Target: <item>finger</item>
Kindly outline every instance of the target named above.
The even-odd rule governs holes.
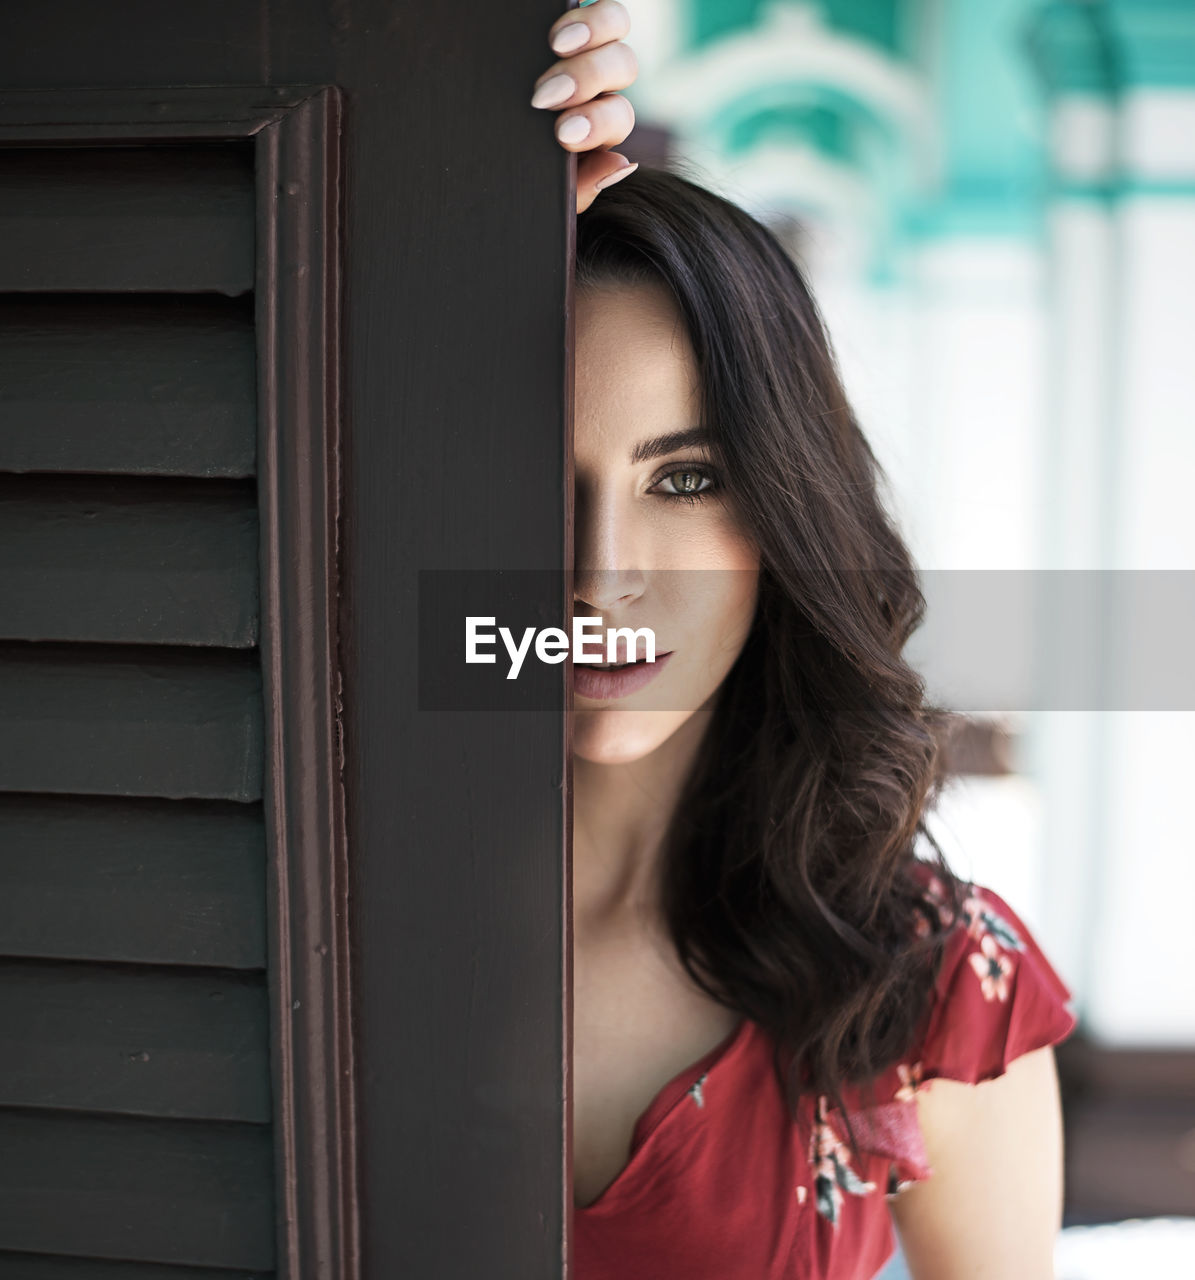
[[[589,151],[618,144],[624,141],[633,130],[635,122],[634,110],[628,99],[619,94],[607,94],[599,97],[574,110],[562,112],[555,124],[556,138],[569,151]]]
[[[591,49],[605,43],[622,39],[630,31],[630,14],[624,5],[617,0],[597,0],[592,4],[582,9],[571,10],[557,19],[549,30],[549,44],[559,56],[566,57],[583,49]]]
[[[577,213],[582,212],[591,205],[602,189],[596,184],[603,183],[612,184],[607,181],[617,174],[616,181],[621,181],[638,168],[638,164],[629,162],[625,156],[617,152],[599,151],[579,157],[577,167]]]
[[[601,93],[628,87],[634,82],[639,70],[637,58],[630,46],[621,41],[578,53],[568,60],[555,63],[536,82],[535,92],[531,102],[532,107],[557,109],[580,104],[596,97]]]

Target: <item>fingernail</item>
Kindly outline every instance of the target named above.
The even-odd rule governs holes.
[[[589,135],[591,128],[590,120],[583,115],[576,115],[568,118],[560,123],[556,130],[558,140],[563,143],[574,144],[579,142]]]
[[[539,86],[530,102],[534,108],[547,108],[557,106],[566,101],[577,91],[577,85],[573,78],[565,74],[556,74]]]
[[[575,22],[561,28],[551,40],[551,46],[554,51],[561,54],[568,53],[582,46],[590,37],[590,29],[585,23]]]
[[[638,161],[613,172],[595,183],[595,188],[599,190],[605,189],[621,180],[633,172],[639,167]]]

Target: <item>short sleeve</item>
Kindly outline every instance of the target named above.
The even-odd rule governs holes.
[[[1061,1042],[1078,1024],[1071,1007],[1072,996],[1026,926],[1010,906],[992,890],[973,884],[967,886],[959,920],[950,920],[930,876],[929,896],[950,931],[921,1034],[913,1047],[888,1075],[887,1101],[853,1114],[870,1157],[885,1162],[886,1170],[874,1166],[870,1176],[878,1182],[882,1179],[890,1196],[932,1175],[917,1118],[916,1094],[937,1077],[974,1084],[1000,1077],[1015,1059],[1034,1050]]]
[[[1033,1050],[1061,1042],[1074,1030],[1077,1020],[1071,1008],[1072,995],[1018,915],[997,893],[984,887],[971,884],[939,969],[927,1027],[918,1056],[920,1082],[940,1077],[974,1084],[1001,1076],[1013,1060]]]

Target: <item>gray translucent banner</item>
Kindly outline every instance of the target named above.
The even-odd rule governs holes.
[[[419,706],[421,710],[559,710],[583,664],[574,660],[575,619],[583,616],[603,638],[608,628],[651,629],[663,658],[649,683],[623,696],[574,696],[574,707],[637,710],[690,710],[714,689],[739,657],[753,614],[757,577],[745,569],[610,571],[568,579],[560,570],[419,570]],[[971,714],[1042,710],[1195,710],[1195,570],[923,570],[918,578],[927,606],[923,622],[905,646],[904,658],[925,677],[929,700]],[[883,591],[882,578],[867,570],[804,574],[809,599],[833,599],[848,608],[869,608]],[[587,653],[604,653],[601,638],[588,641]],[[576,586],[575,618],[569,619],[570,588]],[[465,660],[489,654],[491,662]]]

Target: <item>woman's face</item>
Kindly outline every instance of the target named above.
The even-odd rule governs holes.
[[[587,652],[605,652],[604,635],[608,627],[653,628],[657,655],[670,654],[647,685],[621,697],[590,696],[574,689],[573,751],[593,763],[626,763],[653,752],[710,700],[733,665],[751,629],[758,591],[759,551],[740,527],[734,503],[713,468],[711,450],[699,444],[669,444],[661,438],[696,429],[700,423],[700,386],[695,358],[681,317],[664,286],[652,283],[580,289],[576,301],[575,431],[575,616],[597,618],[602,640],[587,643]],[[593,667],[576,663],[575,676]]]

